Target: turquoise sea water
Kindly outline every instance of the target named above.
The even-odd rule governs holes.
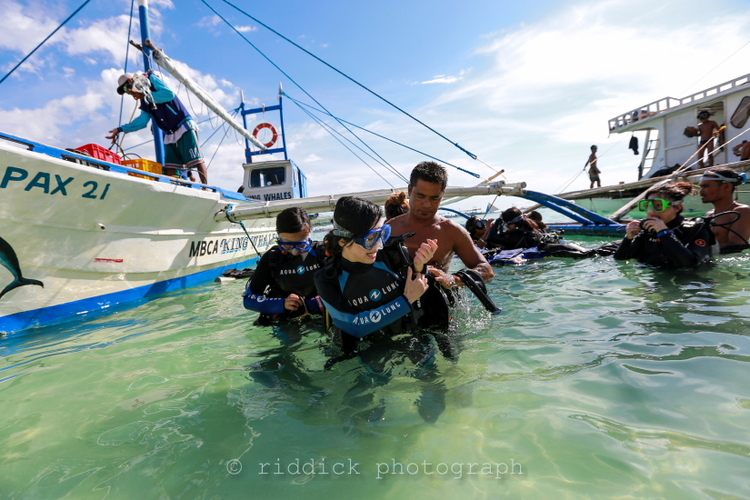
[[[699,499],[750,498],[750,255],[720,258],[716,264],[694,271],[660,271],[607,258],[538,260],[521,266],[498,268],[488,290],[504,313],[492,318],[471,298],[459,307],[453,342],[458,358],[413,362],[424,351],[399,344],[323,369],[329,344],[318,322],[306,323],[280,331],[251,326],[255,315],[243,309],[240,298],[245,280],[197,287],[98,318],[84,319],[0,340],[0,499],[336,499],[340,498]],[[590,248],[602,241],[590,239],[581,243]]]

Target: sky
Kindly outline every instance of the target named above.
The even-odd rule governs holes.
[[[627,149],[630,135],[608,135],[607,119],[667,96],[679,98],[750,72],[750,1],[634,0],[561,1],[441,0],[382,0],[378,2],[279,0],[272,2],[205,0],[151,0],[151,39],[227,109],[238,108],[242,91],[247,105],[275,104],[280,83],[290,97],[318,107],[306,93],[338,117],[480,175],[483,180],[504,168],[507,182],[526,182],[529,189],[550,193],[589,187],[583,168],[593,143],[598,146],[603,185],[636,180],[639,158]],[[131,0],[93,0],[0,85],[0,131],[65,149],[95,142],[108,148],[107,131],[119,124],[130,119],[136,102],[116,95],[116,80],[125,68]],[[405,186],[405,182],[360,151],[369,168],[290,100],[284,100],[284,119],[289,155],[308,175],[310,196]],[[85,1],[0,0],[0,79]],[[201,123],[202,151],[209,161],[209,182],[234,191],[243,181],[244,142],[221,129],[209,139],[217,122],[196,99],[179,90],[179,94]],[[363,132],[358,135],[404,177],[424,156]],[[433,128],[449,140],[440,137],[274,34],[239,10],[248,13]],[[151,145],[133,147],[150,139],[146,130],[125,136],[125,150],[153,159]],[[474,185],[480,180],[449,167],[450,185]],[[280,126],[277,114],[270,112],[251,117],[250,128],[264,121]],[[143,69],[140,53],[129,51],[128,71]],[[492,197],[462,201],[460,208],[483,207]],[[288,75],[281,73],[249,44],[249,40]],[[524,205],[516,199],[494,201],[496,206]],[[474,160],[454,146],[456,142],[483,160]],[[140,41],[136,14],[130,39]],[[207,4],[228,20],[242,36],[227,25]],[[165,77],[175,89],[180,85]]]

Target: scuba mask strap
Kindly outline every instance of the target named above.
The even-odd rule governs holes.
[[[355,235],[350,231],[344,228],[337,223],[335,219],[332,219],[333,228],[333,235],[346,238],[351,238]]]
[[[735,177],[729,177],[722,174],[718,172],[712,171],[710,172],[705,172],[702,176],[700,181],[708,180],[719,181],[723,183],[729,183],[733,184],[738,185],[742,184],[746,182],[748,178],[746,173],[742,173]]]

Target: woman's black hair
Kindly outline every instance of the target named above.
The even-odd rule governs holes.
[[[503,222],[507,224],[515,220],[514,224],[519,228],[531,230],[538,230],[538,225],[534,221],[529,219],[524,216],[520,209],[514,207],[507,209],[501,213],[501,218]]]
[[[305,210],[299,207],[290,207],[279,213],[276,218],[276,229],[277,233],[297,233],[303,231],[312,229],[312,225],[309,217]]]
[[[339,242],[343,240],[350,243],[353,238],[364,236],[368,232],[373,229],[383,216],[382,208],[368,200],[351,196],[344,196],[337,201],[333,217],[334,229],[328,233],[324,239],[325,247],[328,254],[335,258],[340,257],[343,248]],[[341,235],[342,231],[349,234]]]
[[[547,228],[547,225],[543,222],[543,218],[541,214],[535,210],[530,211],[526,214],[528,218],[535,222],[539,229],[542,230]]]
[[[465,227],[468,233],[469,233],[473,240],[477,239],[476,234],[478,230],[483,230],[487,228],[487,220],[483,219],[480,219],[476,216],[472,216],[465,222]]]

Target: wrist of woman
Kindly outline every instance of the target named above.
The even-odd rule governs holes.
[[[673,232],[673,230],[669,229],[665,229],[661,231],[660,230],[657,234],[657,237],[660,238],[668,234],[672,234]]]

